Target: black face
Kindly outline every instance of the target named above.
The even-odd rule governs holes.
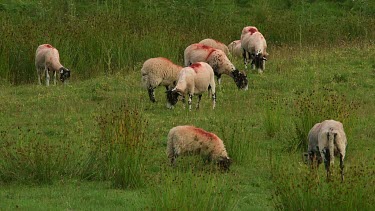
[[[236,70],[233,71],[233,77],[236,84],[239,89],[244,89],[246,88],[248,84],[248,80],[246,74],[236,69]]]
[[[178,102],[178,98],[180,95],[178,92],[170,90],[168,90],[166,91],[167,97],[167,101],[171,104],[169,105],[173,106]]]
[[[229,171],[229,168],[232,162],[230,158],[228,157],[222,157],[218,162],[219,167],[223,170],[225,171]]]
[[[70,70],[66,68],[62,67],[61,69],[60,67],[60,81],[63,82],[69,78],[70,78]]]

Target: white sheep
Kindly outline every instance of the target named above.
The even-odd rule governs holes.
[[[230,54],[236,57],[242,58],[243,54],[243,50],[241,46],[241,40],[236,40],[232,42],[228,45],[229,52],[232,53]]]
[[[156,102],[155,95],[154,91],[156,87],[161,86],[165,86],[167,90],[172,89],[176,84],[180,72],[183,67],[175,64],[168,59],[161,57],[156,58],[151,58],[145,61],[141,70],[143,86],[148,90],[149,97],[152,102]]]
[[[249,32],[241,35],[241,46],[243,49],[243,55],[245,67],[247,70],[247,58],[249,58],[252,60],[251,64],[253,69],[257,68],[259,73],[263,72],[265,68],[265,61],[267,60],[268,54],[266,51],[267,47],[267,45],[266,41],[264,37],[260,32],[257,31],[253,33]]]
[[[217,77],[218,83],[221,84],[221,75],[224,74],[228,75],[233,78],[238,88],[248,90],[248,82],[247,77],[245,73],[238,70],[236,68],[230,61],[222,50],[217,49],[201,44],[192,44],[185,49],[184,54],[184,63],[186,67],[196,62],[207,62],[213,68],[214,72]]]
[[[208,39],[204,39],[199,42],[201,44],[205,45],[218,49],[222,50],[227,56],[229,56],[229,52],[230,54],[228,47],[224,44],[218,41],[213,39],[207,38]]]
[[[210,90],[212,95],[213,103],[213,108],[215,108],[216,102],[216,93],[215,86],[214,73],[212,67],[208,64],[204,62],[198,62],[193,64],[188,67],[183,68],[180,72],[176,86],[176,87],[171,90],[167,91],[167,97],[169,105],[173,106],[177,103],[179,95],[180,96],[184,97],[187,93],[189,98],[188,101],[190,111],[191,109],[192,98],[194,94],[198,94],[198,99],[197,108],[199,108],[199,104],[201,100],[202,94],[208,90]]]
[[[343,172],[344,164],[344,160],[346,151],[347,141],[343,126],[341,122],[333,120],[326,120],[322,122],[315,124],[309,132],[308,137],[309,141],[308,148],[308,159],[312,166],[314,165],[314,160],[318,159],[318,166],[323,159],[327,173],[327,180],[331,173],[330,166],[334,164],[334,156],[339,154],[340,160],[340,166],[342,182],[344,179],[344,170]]]
[[[36,51],[35,61],[35,65],[37,70],[38,78],[38,82],[40,86],[41,84],[41,79],[45,73],[46,78],[46,86],[49,86],[49,82],[50,78],[49,72],[52,71],[54,72],[54,85],[56,85],[56,75],[58,71],[60,74],[60,81],[62,81],[65,85],[68,78],[69,80],[70,74],[70,70],[62,66],[60,62],[59,54],[58,50],[51,45],[49,44],[43,44],[39,46],[38,47]]]
[[[178,126],[171,129],[168,134],[167,149],[167,155],[170,160],[172,165],[175,166],[175,161],[177,157],[181,155],[198,154],[205,157],[209,161],[213,160],[215,162],[224,170],[228,171],[232,160],[229,158],[223,142],[218,136],[213,133],[204,130],[193,126]]]

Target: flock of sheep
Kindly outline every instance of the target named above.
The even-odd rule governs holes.
[[[231,76],[239,89],[248,90],[248,81],[246,73],[237,69],[228,58],[229,55],[243,58],[246,70],[249,61],[253,70],[257,69],[260,74],[265,70],[265,62],[268,56],[266,40],[255,26],[247,26],[242,29],[241,39],[231,42],[228,46],[218,41],[211,39],[205,39],[197,43],[189,45],[184,52],[184,68],[163,57],[151,58],[144,62],[141,70],[143,86],[147,89],[150,100],[156,102],[154,90],[159,86],[166,86],[167,107],[171,108],[180,100],[185,104],[185,94],[188,98],[189,111],[191,107],[193,95],[198,95],[197,109],[203,93],[209,90],[214,109],[216,104],[216,86],[214,76],[217,77],[218,84],[221,84],[221,78],[223,74]],[[173,166],[178,155],[199,154],[215,162],[224,170],[228,170],[231,163],[222,140],[214,134],[193,126],[178,126],[171,129],[168,134],[167,149],[167,154]],[[310,131],[308,137],[309,142],[307,156],[311,167],[319,166],[324,161],[328,179],[331,174],[330,166],[334,164],[334,156],[338,155],[340,160],[341,177],[344,181],[344,161],[347,143],[346,137],[342,123],[334,120],[326,120],[315,125]],[[64,84],[70,77],[70,70],[61,65],[58,50],[49,44],[41,44],[36,51],[35,64],[38,76],[38,83],[41,84],[41,79],[45,74],[45,84],[49,85],[49,72],[54,72],[54,82],[56,86],[56,73],[60,72],[60,79]]]

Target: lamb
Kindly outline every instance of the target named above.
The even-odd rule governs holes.
[[[218,83],[221,84],[221,75],[226,74],[233,78],[238,88],[248,90],[248,82],[247,77],[245,73],[238,70],[236,68],[230,61],[222,50],[216,49],[209,46],[204,45],[200,44],[192,44],[185,49],[184,54],[184,62],[186,67],[193,63],[198,62],[207,62],[213,68],[214,72],[217,77]]]
[[[167,155],[170,160],[172,165],[175,166],[175,162],[177,157],[183,155],[195,154],[199,154],[205,157],[210,161],[212,160],[217,163],[222,170],[228,171],[231,164],[231,159],[229,158],[223,142],[220,138],[213,133],[209,132],[197,127],[185,125],[186,126],[177,126],[171,129],[168,134],[167,149]]]
[[[213,39],[208,38],[203,40],[202,40],[198,43],[205,45],[218,49],[222,50],[228,57],[230,53],[228,47],[224,44],[218,41]]]
[[[314,161],[318,156],[318,165],[324,160],[325,167],[327,172],[327,178],[328,180],[331,173],[330,166],[334,164],[334,155],[339,155],[340,159],[340,164],[341,178],[344,182],[344,170],[343,172],[344,164],[344,160],[346,151],[347,141],[343,126],[341,122],[333,120],[326,120],[322,122],[315,124],[309,132],[308,137],[309,142],[308,147],[308,159],[313,167]]]
[[[243,50],[241,46],[241,40],[236,40],[232,42],[228,45],[229,52],[232,53],[230,54],[236,57],[242,58],[243,52]]]
[[[212,67],[208,64],[204,62],[198,62],[182,69],[179,75],[176,87],[171,90],[167,91],[167,96],[169,105],[174,106],[177,102],[179,96],[183,96],[183,100],[186,93],[189,97],[188,102],[190,111],[191,109],[192,98],[194,94],[198,94],[198,98],[197,109],[199,108],[199,103],[200,103],[203,92],[208,91],[206,90],[211,90],[212,97],[213,101],[213,108],[215,108],[216,102],[215,82],[214,77],[214,73]]]
[[[267,60],[268,54],[266,51],[267,47],[266,41],[264,37],[260,32],[257,31],[253,33],[252,32],[244,33],[241,36],[241,46],[243,49],[243,57],[246,70],[247,68],[247,57],[248,57],[252,60],[251,64],[253,69],[257,68],[259,73],[263,72],[265,68],[265,61]]]
[[[167,91],[171,89],[175,86],[178,79],[178,75],[183,67],[175,64],[168,59],[161,57],[156,58],[151,58],[145,61],[141,70],[143,86],[148,90],[149,97],[152,102],[156,102],[154,92],[155,88],[161,85],[166,87]]]
[[[69,79],[70,75],[70,70],[66,68],[61,65],[58,50],[51,45],[49,44],[43,44],[39,46],[38,47],[36,51],[35,61],[35,65],[37,70],[38,78],[38,82],[40,86],[41,84],[41,79],[44,73],[46,77],[46,86],[49,86],[49,82],[50,78],[49,72],[52,71],[54,72],[54,85],[56,85],[56,75],[58,71],[60,74],[60,81],[66,84],[66,81]]]

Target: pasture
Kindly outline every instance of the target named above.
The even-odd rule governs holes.
[[[191,210],[316,210],[370,210],[374,209],[375,179],[375,86],[375,5],[367,0],[352,6],[351,1],[255,1],[255,5],[240,1],[181,1],[153,3],[149,1],[68,1],[5,1],[0,4],[0,20],[2,24],[0,41],[0,209],[62,209]],[[253,24],[264,34],[268,42],[270,56],[263,75],[247,69],[250,90],[238,90],[231,77],[223,76],[221,85],[217,87],[217,104],[213,111],[208,95],[203,95],[199,111],[183,109],[180,101],[172,110],[166,108],[165,87],[156,88],[156,103],[150,102],[146,89],[141,86],[140,69],[144,60],[162,55],[181,65],[185,46],[208,37],[214,38],[227,44],[239,38],[242,27]],[[223,140],[233,163],[229,172],[223,173],[213,164],[204,164],[200,157],[180,157],[175,168],[170,167],[166,152],[167,135],[170,128],[185,124],[194,125],[215,133]],[[346,181],[341,184],[338,159],[335,160],[333,180],[327,183],[323,165],[313,171],[303,162],[302,154],[307,148],[307,134],[312,125],[325,119],[335,119],[343,122],[348,140],[347,156],[345,160]],[[38,86],[34,60],[36,46],[47,42],[59,49],[62,64],[72,70],[70,85]],[[239,58],[230,58],[237,68],[244,69],[243,61]],[[52,12],[59,8],[65,14],[60,16]],[[316,15],[316,11],[323,11],[322,15]]]

